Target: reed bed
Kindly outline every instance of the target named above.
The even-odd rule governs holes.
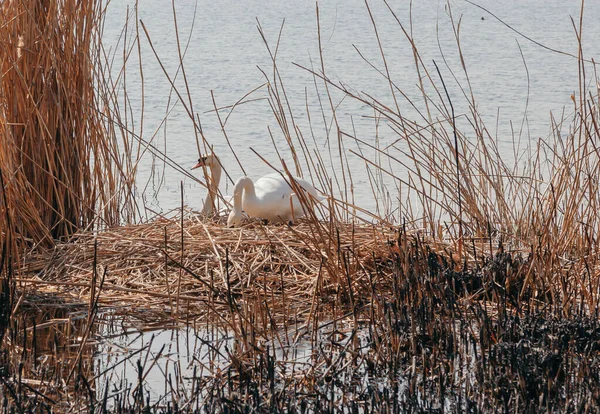
[[[140,226],[119,228],[105,234],[80,234],[78,243],[58,245],[50,258],[33,255],[27,259],[28,271],[37,275],[21,282],[50,304],[53,296],[70,298],[57,304],[64,312],[70,302],[90,311],[72,310],[66,324],[59,324],[60,314],[47,321],[60,334],[62,325],[79,333],[61,336],[81,350],[60,371],[43,371],[52,378],[35,387],[39,372],[24,364],[28,387],[19,392],[29,396],[35,388],[38,405],[114,412],[125,409],[221,412],[229,410],[284,411],[405,410],[493,411],[501,407],[532,412],[540,408],[588,411],[596,402],[598,387],[585,381],[599,371],[597,351],[600,340],[600,327],[594,318],[559,316],[550,296],[523,289],[532,270],[530,254],[506,250],[498,244],[492,257],[478,253],[468,262],[457,263],[448,243],[437,245],[418,233],[347,225],[337,232],[335,279],[327,273],[325,248],[317,249],[313,237],[305,238],[314,223],[302,222],[292,228],[251,223],[240,229],[225,229],[222,225],[188,212],[186,219],[160,219]],[[108,333],[94,328],[86,338],[87,327],[102,324],[103,314],[141,329],[175,328],[201,339],[186,372],[194,371],[189,377],[179,371],[175,379],[164,373],[168,391],[157,401],[144,381],[162,355],[133,353],[139,373],[137,385],[111,382],[85,369],[93,363],[93,350]],[[64,389],[62,378],[74,370],[78,383],[89,385]],[[24,310],[39,307],[39,300],[23,302]],[[17,346],[15,358],[24,362],[34,355],[20,354]],[[85,323],[77,329],[72,316],[78,313]],[[28,335],[13,335],[12,340],[26,344]],[[60,405],[47,402],[61,395]],[[23,320],[23,332],[32,325]]]
[[[2,73],[0,84],[0,181],[2,188],[0,196],[0,340],[2,344],[0,380],[5,410],[39,410],[41,402],[59,407],[63,394],[58,386],[46,387],[52,375],[63,377],[68,382],[75,378],[70,351],[78,340],[70,336],[83,325],[87,331],[85,339],[92,330],[93,302],[86,302],[82,317],[80,303],[69,303],[52,293],[47,295],[33,290],[26,300],[15,280],[21,276],[23,254],[33,248],[49,249],[59,240],[66,241],[78,230],[107,228],[135,216],[133,158],[120,156],[130,150],[126,125],[113,118],[115,113],[108,105],[114,98],[114,86],[103,63],[104,55],[101,42],[103,3],[98,1],[44,0],[27,1],[11,0],[0,3],[0,66]],[[88,372],[92,365],[84,366],[77,348],[76,357],[80,372]],[[43,348],[48,365],[40,364],[37,358]],[[30,363],[31,370],[24,375],[23,366]],[[42,330],[49,328],[44,340]],[[32,395],[41,398],[29,400]]]
[[[0,124],[0,165],[3,176],[3,199],[5,207],[12,210],[12,224],[15,234],[23,244],[51,246],[55,240],[68,237],[79,229],[95,226],[117,225],[127,209],[124,194],[117,195],[131,178],[126,172],[130,160],[121,159],[117,134],[110,111],[105,111],[105,97],[107,85],[98,60],[102,56],[101,41],[101,29],[102,3],[94,1],[83,2],[67,0],[50,2],[38,0],[29,2],[19,1],[3,1],[0,11],[3,23],[0,27],[0,64],[2,68]]]
[[[0,198],[0,231],[2,248],[1,273],[3,327],[8,324],[14,298],[14,273],[20,269],[20,258],[25,250],[39,246],[50,247],[58,240],[66,240],[79,229],[100,228],[118,224],[122,219],[130,220],[134,214],[132,159],[119,156],[121,151],[128,148],[127,135],[114,119],[106,104],[111,100],[111,82],[106,80],[102,64],[101,26],[103,11],[101,1],[20,1],[4,1],[0,7],[0,66],[2,73],[0,84],[0,180],[2,187]]]
[[[377,97],[356,91],[329,77],[321,55],[320,69],[302,68],[313,75],[318,94],[324,90],[329,106],[321,106],[321,117],[330,121],[332,143],[328,155],[312,150],[291,108],[274,51],[259,23],[259,31],[272,58],[272,73],[264,72],[267,98],[286,144],[275,148],[284,172],[307,176],[329,193],[326,216],[309,215],[292,226],[251,222],[239,229],[225,229],[223,218],[202,216],[183,207],[176,214],[133,225],[86,228],[85,209],[74,215],[63,214],[54,229],[66,229],[74,236],[49,248],[42,243],[20,256],[18,277],[12,278],[23,294],[15,306],[3,363],[12,369],[2,379],[4,404],[16,404],[23,411],[36,408],[109,412],[371,412],[595,412],[600,400],[600,328],[598,317],[600,298],[598,154],[600,93],[589,85],[599,82],[580,49],[578,56],[580,91],[572,97],[572,118],[553,121],[553,136],[533,142],[527,159],[506,160],[477,110],[477,101],[460,48],[459,26],[452,20],[464,83],[460,82],[450,66],[425,65],[415,46],[414,52],[423,103],[411,98],[398,88],[386,69],[385,45],[378,44],[384,68],[371,62],[375,76],[390,85],[389,96]],[[200,338],[196,357],[188,364],[193,374],[164,374],[164,392],[158,397],[151,395],[145,380],[159,362],[160,355],[136,355],[137,384],[115,384],[91,369],[94,351],[109,334],[98,327],[107,320],[142,331],[156,329],[188,330]],[[396,212],[386,210],[386,201],[378,197],[377,214],[359,210],[352,199],[353,184],[348,152],[364,161],[372,177],[390,175],[400,207]],[[369,107],[396,138],[385,148],[357,137],[336,116],[338,101],[354,100]],[[180,99],[199,135],[198,148],[212,146],[200,130],[190,99]],[[50,230],[28,230],[15,219],[16,234],[36,234],[38,242],[57,236]],[[63,309],[38,321],[29,312],[39,310],[41,302]],[[54,329],[44,346],[36,347],[37,324]],[[120,124],[114,90],[102,98]],[[55,367],[37,365],[37,351],[54,355]],[[371,179],[373,194],[391,194],[381,179]],[[398,102],[409,105],[419,114],[414,120],[401,111]],[[5,209],[0,225],[10,226],[13,209]],[[339,166],[331,172],[325,165],[337,151]],[[408,177],[397,177],[389,166],[404,167]],[[62,360],[58,348],[78,349]],[[397,18],[398,29],[415,45],[408,31]],[[165,73],[179,98],[186,96]],[[200,325],[212,333],[203,338],[196,330]],[[366,4],[375,33],[378,23]],[[46,169],[61,162],[37,162]],[[151,45],[151,33],[143,26],[145,36]]]

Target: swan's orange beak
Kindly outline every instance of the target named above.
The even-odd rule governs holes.
[[[191,168],[192,170],[203,166],[204,164],[201,159],[200,161],[199,159],[198,163]]]

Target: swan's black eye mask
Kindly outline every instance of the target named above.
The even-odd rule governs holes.
[[[203,157],[198,159],[198,163],[191,168],[192,170],[203,166],[205,163],[206,157]]]

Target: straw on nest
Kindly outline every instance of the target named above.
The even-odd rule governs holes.
[[[373,271],[375,259],[390,256],[390,232],[374,226],[338,224],[330,230],[322,227],[331,224],[300,221],[294,226],[249,224],[239,229],[228,228],[219,223],[189,212],[184,220],[160,218],[145,224],[120,227],[97,233],[85,232],[78,234],[74,241],[57,245],[53,250],[33,252],[25,261],[24,285],[40,290],[53,291],[60,296],[69,296],[78,301],[88,301],[92,282],[100,289],[99,303],[119,313],[133,314],[148,321],[160,316],[185,320],[203,318],[227,320],[227,311],[243,303],[266,300],[274,318],[292,314],[299,318],[306,318],[311,311],[315,293],[337,290],[343,272],[350,274],[353,285],[365,277],[365,266]],[[343,251],[353,253],[344,259]]]

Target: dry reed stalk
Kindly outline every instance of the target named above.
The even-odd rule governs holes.
[[[383,97],[374,97],[366,92],[358,93],[341,83],[328,78],[323,68],[318,71],[298,65],[326,84],[328,95],[333,90],[372,108],[382,123],[386,123],[399,138],[385,148],[345,135],[376,152],[376,160],[369,160],[361,153],[351,150],[372,167],[400,182],[416,195],[417,209],[423,210],[422,225],[432,237],[451,240],[467,252],[470,245],[487,257],[506,251],[530,254],[531,262],[521,293],[524,299],[531,298],[526,292],[536,292],[536,297],[566,306],[569,312],[577,312],[585,301],[586,315],[597,313],[599,292],[591,293],[600,280],[598,269],[600,202],[596,178],[600,173],[600,153],[595,144],[600,136],[597,121],[600,105],[597,94],[588,93],[585,66],[589,64],[580,48],[579,75],[581,85],[578,97],[573,96],[573,117],[566,136],[562,132],[566,119],[554,120],[554,136],[534,142],[526,151],[531,155],[528,161],[517,157],[512,163],[500,150],[496,139],[490,133],[477,110],[476,91],[472,90],[465,61],[462,56],[457,26],[450,13],[463,73],[467,81],[465,87],[457,82],[452,86],[464,100],[470,112],[454,115],[453,106],[444,104],[445,90],[442,80],[434,78],[421,56],[410,33],[389,6],[390,12],[413,47],[415,66],[422,84],[423,102],[419,103],[399,90],[386,69],[384,47],[377,41],[383,59],[383,70],[367,61],[389,85],[394,106],[385,106]],[[398,109],[397,94],[422,117],[416,120],[408,118]],[[408,177],[398,177],[382,163],[380,159],[386,159],[408,171]],[[411,206],[400,206],[404,212],[414,211]],[[374,30],[377,36],[376,20],[370,15]],[[408,214],[407,221],[420,220]],[[374,188],[374,193],[384,192]]]
[[[1,188],[0,197],[0,249],[1,253],[0,262],[0,343],[2,343],[6,329],[8,328],[13,307],[15,264],[19,263],[19,252],[18,243],[15,234],[12,217],[13,213],[6,199],[4,180],[4,175],[0,167],[0,184]]]
[[[36,305],[32,315],[29,308],[40,292],[30,292],[26,300],[21,295],[12,309],[14,288],[18,275],[12,271],[20,269],[20,258],[26,248],[49,248],[58,239],[66,240],[79,229],[102,228],[117,224],[122,218],[131,219],[134,204],[132,159],[119,156],[123,147],[117,138],[122,125],[114,120],[110,104],[114,87],[104,69],[101,30],[104,10],[101,2],[90,0],[29,1],[13,0],[0,4],[0,66],[2,73],[0,84],[0,180],[3,188],[0,197],[0,222],[2,294],[1,298],[2,328],[10,323],[10,335],[0,338],[8,359],[0,361],[5,373],[2,388],[19,409],[36,402],[16,395],[30,393],[53,407],[64,406],[62,385],[57,378],[68,381],[72,377],[85,388],[90,402],[94,399],[85,377],[90,377],[90,337],[95,335],[96,277],[86,282],[89,310],[82,341],[73,335],[80,323],[71,319],[74,306],[56,299],[56,291],[49,289],[41,310]],[[38,371],[38,352],[45,352],[41,342],[50,342],[48,351],[53,354],[42,368],[41,381],[21,378],[22,370],[18,368],[32,351],[33,373]],[[35,321],[50,323],[47,341],[39,333]],[[76,350],[73,360],[70,353],[57,353],[56,343]],[[125,152],[129,155],[128,143],[124,142]],[[54,307],[56,315],[48,315]]]

